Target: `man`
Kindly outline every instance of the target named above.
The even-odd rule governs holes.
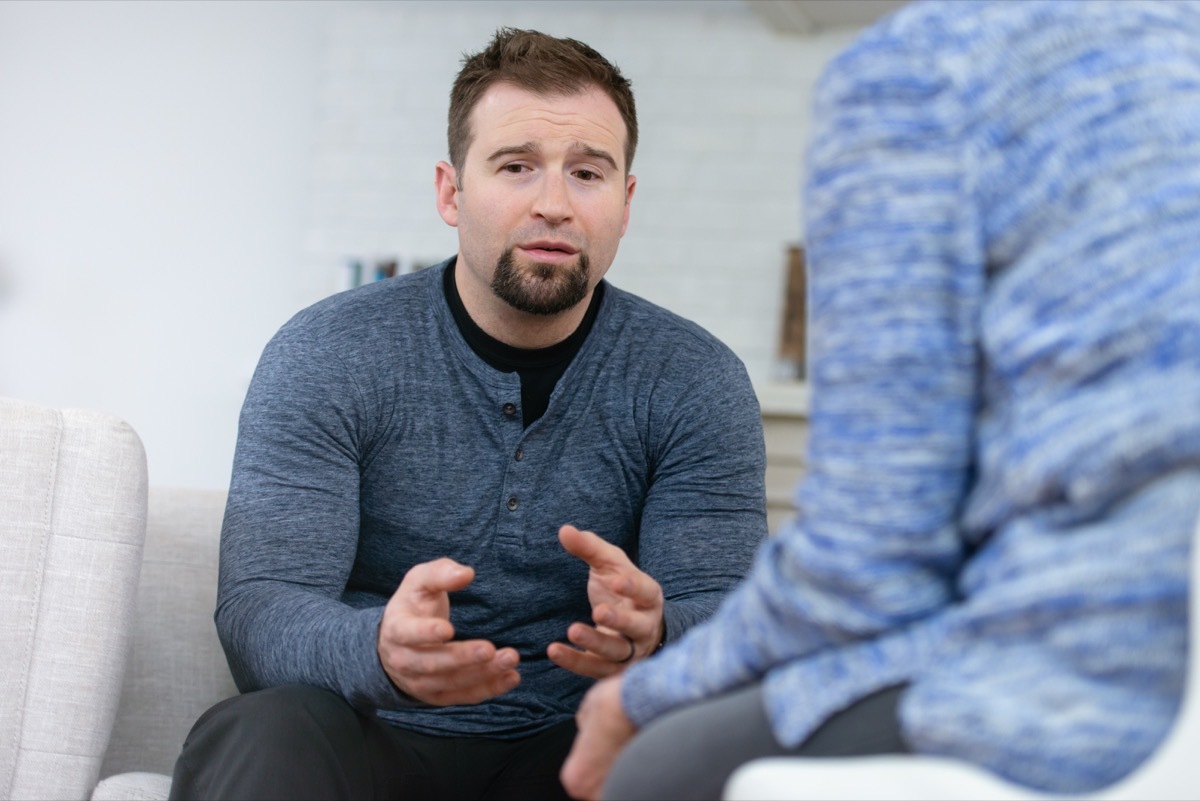
[[[1042,791],[1089,795],[1127,775],[1153,753],[1174,721],[1186,671],[1190,550],[1200,496],[1200,4],[1176,2],[1042,2],[912,4],[881,22],[834,60],[819,86],[805,208],[812,311],[809,471],[798,493],[802,515],[763,548],[748,577],[711,619],[661,655],[593,688],[581,707],[579,743],[564,769],[568,788],[580,798],[657,799],[717,798],[733,769],[755,757],[919,753],[954,757]]]
[[[605,58],[581,42],[504,28],[484,51],[467,58],[450,95],[449,161],[436,165],[439,214],[460,234],[457,256],[434,268],[335,296],[300,313],[267,346],[245,401],[222,540],[216,624],[242,695],[210,710],[192,729],[176,767],[173,797],[563,798],[558,773],[574,735],[573,712],[592,679],[618,673],[712,613],[721,597],[743,574],[765,530],[763,442],[758,407],[743,367],[728,349],[696,326],[603,282],[629,220],[637,130],[631,85]]]

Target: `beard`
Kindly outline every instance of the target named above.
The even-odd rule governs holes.
[[[535,262],[523,271],[513,260],[513,248],[508,248],[498,259],[491,285],[493,292],[500,298],[519,311],[537,315],[554,315],[574,307],[587,296],[589,288],[588,281],[589,261],[586,253],[580,253],[577,261],[573,265],[559,266]]]

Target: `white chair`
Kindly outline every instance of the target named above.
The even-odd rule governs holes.
[[[1012,784],[968,763],[941,757],[919,756],[882,756],[832,759],[774,758],[755,760],[741,767],[729,779],[723,797],[725,801],[799,801],[803,799],[854,799],[858,801],[939,801],[943,799],[997,799],[1029,801],[1036,799],[1069,799],[1077,796],[1040,793]],[[1120,799],[1165,801],[1200,798],[1200,771],[1196,761],[1200,754],[1200,662],[1194,655],[1200,636],[1200,524],[1192,552],[1192,586],[1190,604],[1190,640],[1192,651],[1184,695],[1178,718],[1160,748],[1125,779],[1101,791],[1087,794],[1087,798],[1099,801],[1116,801]]]
[[[145,454],[140,439],[128,424],[104,412],[51,408],[0,397],[0,799],[86,799],[99,776],[114,720],[134,624],[135,598],[146,526],[148,484]]]
[[[120,419],[102,412],[52,408],[0,397],[0,799],[127,801],[168,798],[174,761],[190,727],[206,708],[237,693],[212,621],[217,581],[219,537],[226,495],[225,491],[148,487],[145,451],[136,431]]]

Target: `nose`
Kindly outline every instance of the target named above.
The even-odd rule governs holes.
[[[558,171],[547,171],[539,184],[538,191],[532,210],[533,215],[544,219],[548,224],[557,225],[571,218],[572,210],[566,178]]]

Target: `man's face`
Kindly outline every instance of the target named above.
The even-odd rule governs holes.
[[[532,314],[552,315],[574,307],[584,300],[610,267],[628,223],[629,205],[637,179],[625,175],[624,155],[625,125],[614,102],[597,88],[566,96],[541,96],[502,82],[488,89],[471,114],[472,139],[459,171],[442,161],[437,168],[438,207],[444,220],[459,229],[459,286],[476,298],[484,287],[507,306]]]

